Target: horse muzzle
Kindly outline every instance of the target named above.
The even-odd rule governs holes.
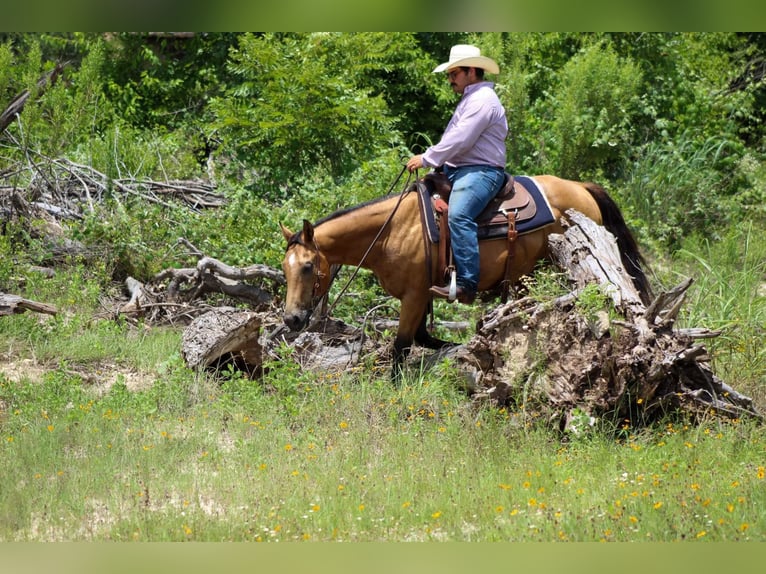
[[[299,331],[303,329],[308,325],[311,314],[311,310],[304,310],[287,314],[287,311],[283,316],[283,320],[286,326],[292,331]]]

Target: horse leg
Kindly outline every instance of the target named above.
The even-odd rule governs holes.
[[[427,327],[427,312],[424,314],[415,334],[414,339],[417,344],[428,349],[441,349],[445,347],[454,345],[455,343],[437,338],[431,335]]]
[[[394,341],[393,348],[393,361],[391,377],[394,382],[398,382],[401,378],[403,371],[405,361],[411,350],[412,338],[405,337],[397,335]]]
[[[437,340],[430,337],[425,329],[426,305],[418,301],[402,299],[399,320],[399,327],[394,341],[393,350],[393,367],[392,378],[397,381],[402,373],[405,361],[411,350],[412,345],[414,341],[424,335],[428,335],[425,339]]]

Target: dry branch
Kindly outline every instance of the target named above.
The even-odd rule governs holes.
[[[19,193],[19,181],[26,181],[26,201],[59,218],[81,219],[84,211],[93,212],[96,204],[102,201],[108,192],[117,198],[129,196],[167,207],[172,207],[171,200],[177,201],[196,211],[224,206],[227,202],[224,196],[216,192],[214,186],[198,180],[179,180],[157,181],[133,178],[112,178],[90,166],[77,163],[65,158],[53,159],[27,149],[27,165],[19,165],[0,174],[0,204],[3,203],[3,191],[8,194]]]
[[[266,265],[256,264],[242,268],[234,267],[205,255],[185,238],[180,238],[176,244],[185,246],[198,261],[195,267],[165,269],[156,275],[146,285],[131,277],[126,280],[126,287],[131,299],[119,308],[119,313],[134,317],[139,317],[154,323],[185,323],[189,320],[220,306],[220,302],[208,304],[207,296],[224,296],[249,306],[253,310],[262,311],[270,306],[278,290],[285,282],[281,272]],[[251,284],[259,281],[261,285]]]
[[[29,90],[24,90],[10,103],[0,115],[0,134],[4,131],[22,111],[25,106],[27,101],[32,94]],[[48,85],[53,85],[65,67],[69,63],[57,63],[54,68],[47,72],[37,81],[36,87],[38,95],[44,92]]]
[[[0,316],[23,313],[28,310],[51,315],[57,315],[57,310],[55,306],[23,298],[19,296],[0,292]]]

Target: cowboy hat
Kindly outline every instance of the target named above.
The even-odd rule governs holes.
[[[499,74],[499,68],[496,62],[488,57],[482,56],[478,47],[471,45],[460,44],[452,47],[450,52],[449,61],[438,66],[433,71],[433,73],[447,71],[457,67],[470,67],[481,68],[490,73]]]

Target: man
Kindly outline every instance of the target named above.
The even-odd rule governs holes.
[[[450,52],[449,61],[436,67],[434,73],[446,71],[452,89],[462,96],[439,142],[420,154],[409,159],[405,167],[411,172],[420,168],[433,168],[442,167],[452,186],[449,202],[448,222],[457,277],[457,300],[465,304],[471,304],[475,298],[479,280],[479,250],[476,218],[503,186],[506,160],[505,140],[508,130],[505,111],[494,90],[494,83],[484,80],[484,71],[498,75],[499,68],[496,62],[482,55],[477,47],[470,45],[454,45]],[[449,298],[449,287],[432,286],[430,291],[437,297]]]

